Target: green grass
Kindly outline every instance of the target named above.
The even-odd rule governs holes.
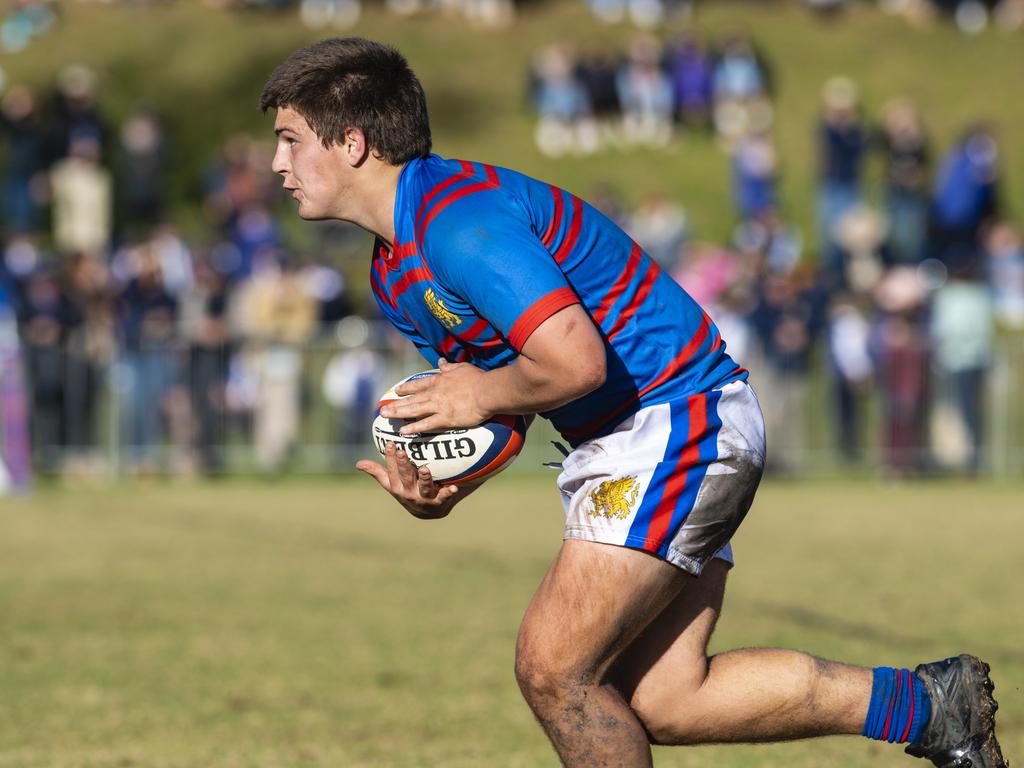
[[[822,23],[794,2],[721,1],[700,3],[695,27],[713,37],[739,28],[751,33],[771,61],[777,86],[777,134],[783,168],[783,194],[788,213],[810,233],[814,153],[812,134],[822,84],[833,74],[847,74],[860,82],[869,114],[877,118],[881,104],[895,95],[911,95],[920,105],[940,153],[969,122],[983,118],[995,121],[1004,140],[1008,202],[1019,212],[1024,201],[1024,102],[1019,97],[1019,73],[1024,71],[1022,36],[993,29],[976,38],[965,37],[945,23],[919,30],[880,12],[873,3],[858,4],[836,24]],[[396,18],[370,3],[354,33],[391,42],[405,52],[426,85],[438,152],[511,166],[587,195],[598,181],[609,181],[634,202],[653,191],[665,191],[685,204],[700,238],[721,239],[733,228],[727,158],[704,136],[688,135],[666,151],[608,151],[596,158],[551,160],[541,157],[532,143],[533,118],[525,106],[525,72],[538,48],[552,42],[625,50],[635,30],[628,25],[602,26],[587,13],[581,0],[558,0],[528,6],[509,30],[475,30],[457,17]],[[179,218],[195,220],[198,177],[217,145],[232,131],[243,130],[270,137],[271,121],[257,112],[258,93],[269,72],[295,47],[331,33],[305,30],[294,13],[235,13],[212,10],[193,0],[170,4],[109,6],[75,2],[62,6],[62,25],[20,54],[0,57],[9,79],[48,86],[59,67],[76,60],[90,64],[101,73],[103,102],[114,118],[120,118],[137,102],[154,105],[164,114],[175,136],[174,179]]]
[[[561,513],[551,479],[498,477],[443,522],[412,520],[363,479],[210,485],[127,485],[105,490],[45,490],[27,499],[0,501],[0,767],[343,766],[552,766],[557,763],[519,695],[511,671],[517,621],[559,543]],[[712,649],[778,644],[864,664],[916,664],[968,648],[992,661],[1000,703],[1000,736],[1010,759],[1024,754],[1024,658],[1019,587],[1024,577],[1020,486],[949,483],[895,485],[837,482],[766,484],[736,540],[738,562]],[[656,750],[657,766],[906,766],[901,750],[851,737],[811,743]]]

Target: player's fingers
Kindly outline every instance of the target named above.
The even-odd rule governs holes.
[[[454,497],[459,491],[459,487],[455,485],[448,485],[440,487],[435,498],[435,502],[442,503]]]
[[[367,460],[362,460],[356,463],[356,468],[372,477],[386,490],[390,491],[391,489],[389,476],[385,468],[376,462]]]
[[[434,499],[438,494],[439,487],[434,482],[430,471],[427,466],[421,466],[417,472],[417,485],[420,496],[426,499]]]
[[[381,415],[389,419],[415,418],[432,413],[431,398],[426,395],[420,394],[418,395],[411,395],[399,401],[393,401],[381,408]]]
[[[399,429],[399,433],[404,436],[415,434],[429,433],[442,430],[451,426],[442,415],[433,414],[426,417],[409,423],[404,425]]]
[[[426,376],[421,378],[415,379],[404,383],[394,391],[403,397],[428,390],[436,385],[436,377],[432,376]]]
[[[389,490],[393,493],[399,493],[402,487],[402,482],[399,471],[397,461],[397,448],[393,442],[387,442],[385,450],[385,465],[386,471],[389,481]]]
[[[404,449],[398,449],[396,452],[396,462],[402,485],[405,490],[410,491],[416,487],[417,483],[417,471],[415,466]]]

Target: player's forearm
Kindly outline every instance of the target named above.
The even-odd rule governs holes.
[[[598,362],[565,360],[559,366],[545,365],[521,355],[514,364],[490,371],[482,378],[483,384],[477,390],[477,398],[480,409],[489,414],[534,414],[552,410],[575,400],[597,389],[604,383],[606,372],[603,358]]]

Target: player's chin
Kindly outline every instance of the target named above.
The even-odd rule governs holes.
[[[330,214],[323,212],[305,209],[300,205],[297,211],[300,218],[309,221],[318,221],[329,220],[333,218]]]

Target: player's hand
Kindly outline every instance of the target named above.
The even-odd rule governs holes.
[[[413,516],[423,519],[436,519],[446,517],[460,498],[458,487],[453,485],[443,486],[434,483],[428,468],[424,466],[417,469],[404,451],[390,442],[386,445],[384,466],[370,460],[357,461],[356,468],[371,476],[401,504]]]
[[[450,363],[442,358],[438,363],[440,374],[420,378],[405,383],[395,391],[402,399],[389,402],[381,410],[381,415],[387,418],[413,420],[399,429],[403,435],[477,426],[494,415],[482,409],[478,404],[476,394],[481,386],[486,372],[468,363]]]

